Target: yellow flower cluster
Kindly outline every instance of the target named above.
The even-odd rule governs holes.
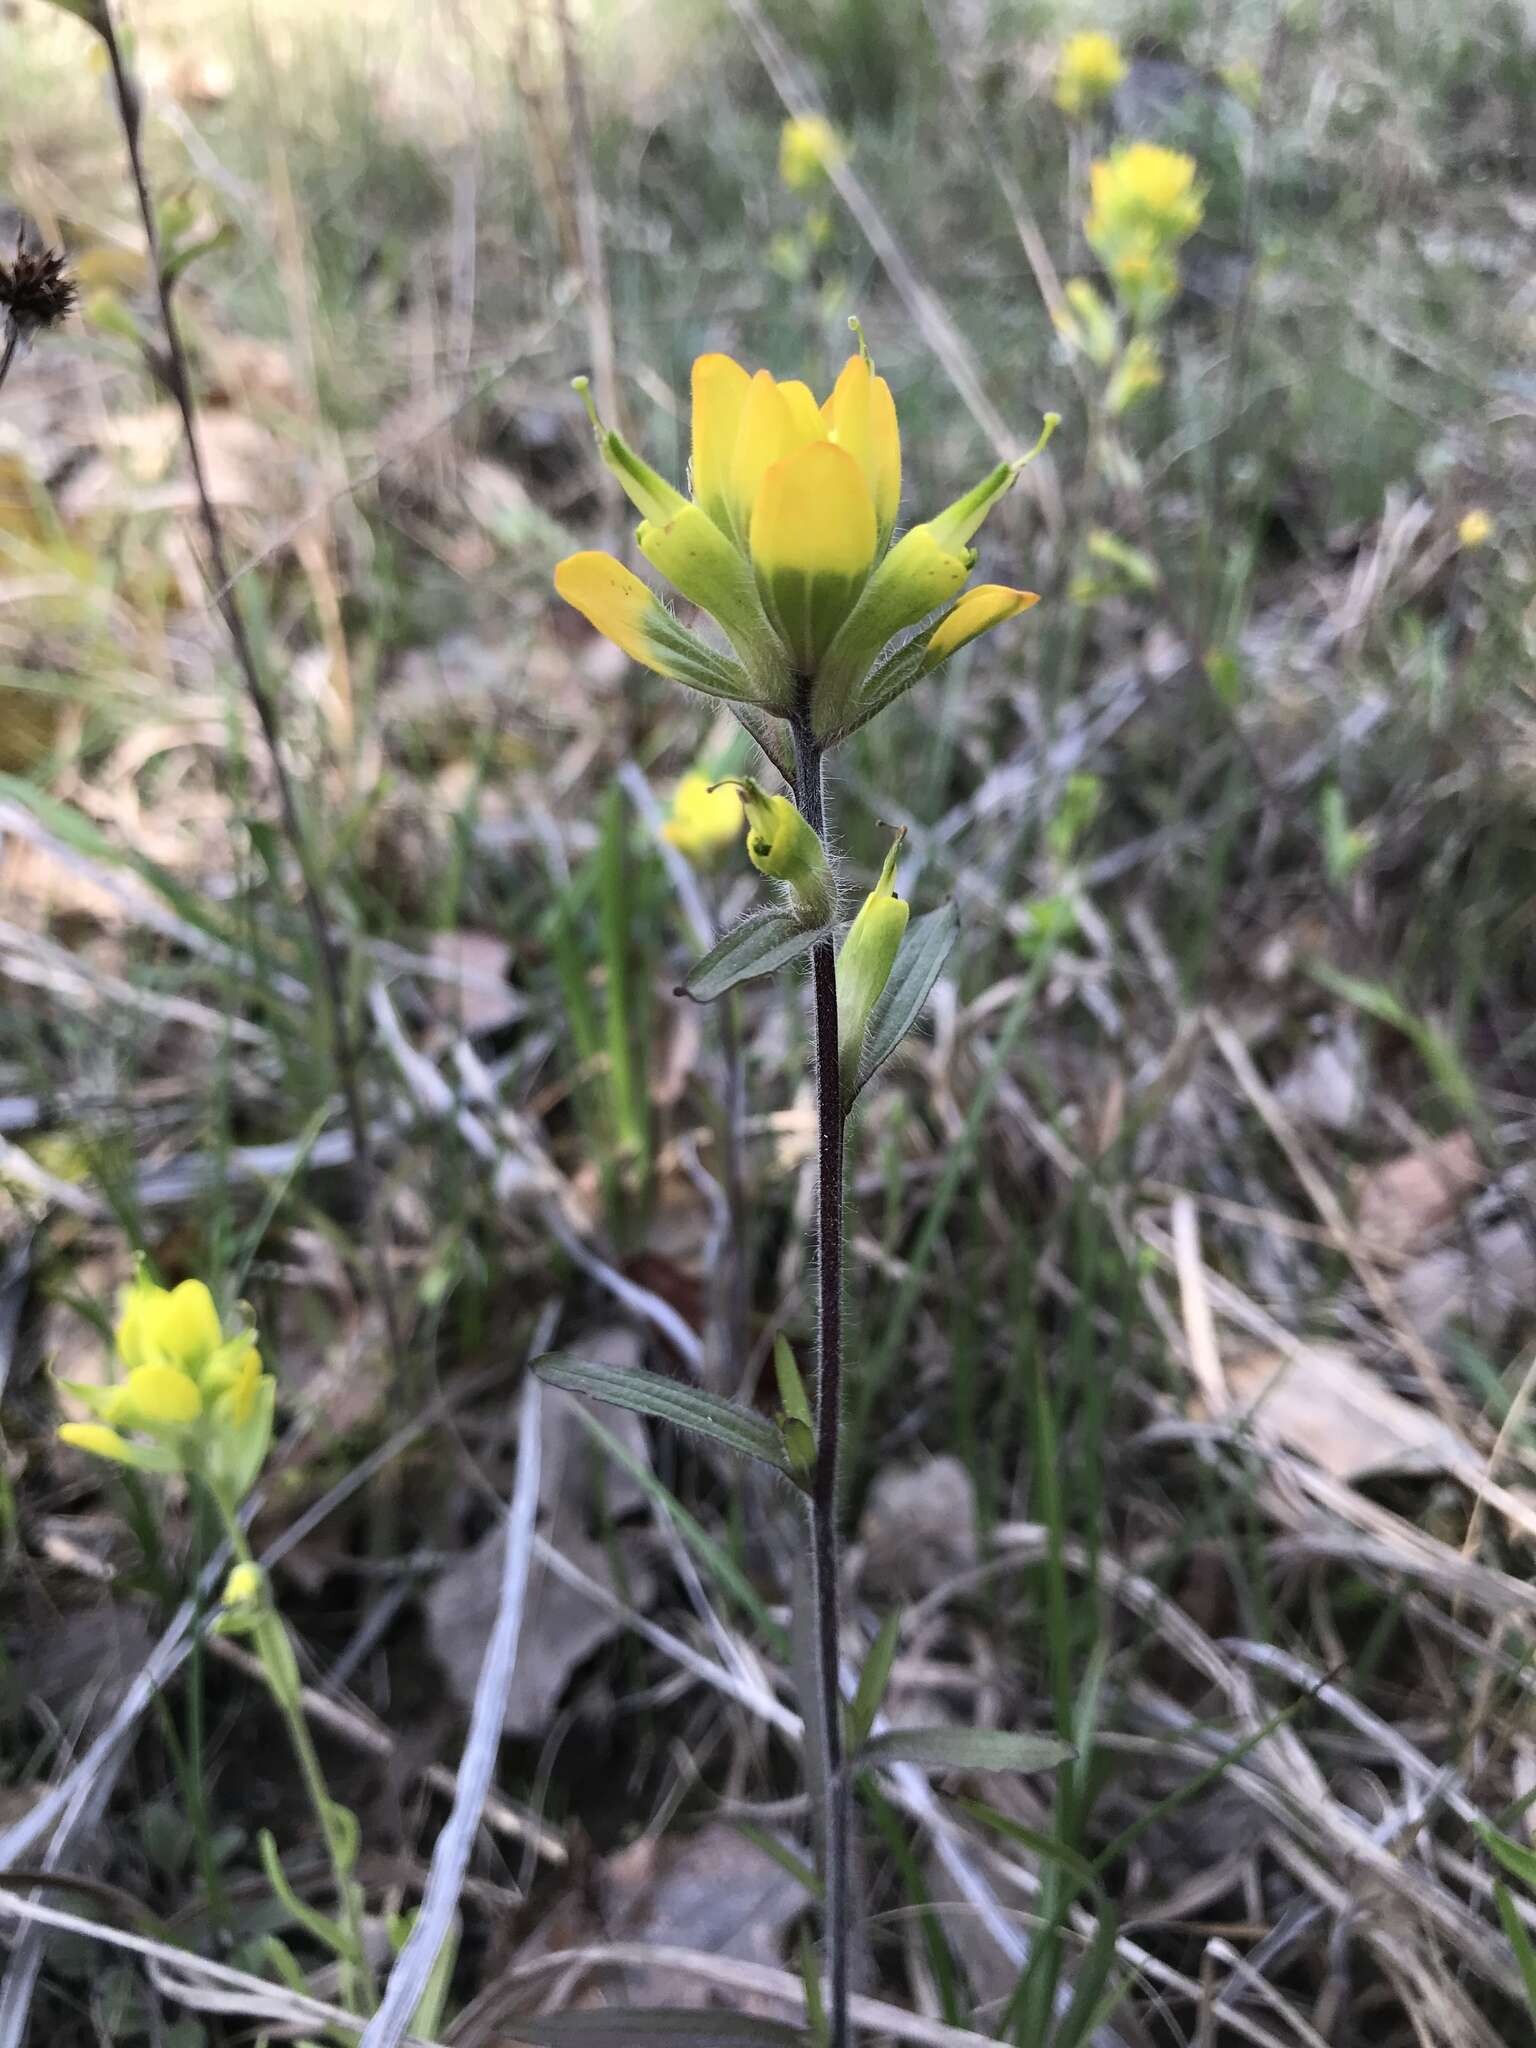
[[[804,383],[748,371],[725,355],[705,355],[693,364],[691,498],[677,491],[593,415],[601,455],[644,517],[635,537],[640,551],[686,600],[714,617],[732,647],[731,660],[681,625],[642,581],[610,555],[588,551],[566,558],[554,572],[558,592],[637,661],[699,690],[785,718],[809,716],[818,741],[840,739],[975,636],[1037,601],[1033,593],[989,585],[959,597],[976,559],[969,541],[1024,463],[1001,463],[967,496],[892,545],[901,485],[900,439],[893,395],[861,346],[822,403]],[[894,637],[939,611],[929,631],[901,645],[872,677],[875,662]]]
[[[813,190],[823,182],[830,167],[845,160],[846,149],[837,131],[825,117],[818,115],[801,115],[786,120],[781,131],[779,169],[781,181],[790,190],[803,193]]]
[[[146,1471],[200,1475],[231,1509],[253,1485],[270,1442],[276,1382],[263,1369],[254,1331],[244,1326],[226,1334],[208,1287],[191,1279],[168,1291],[150,1282],[142,1270],[123,1298],[115,1348],[126,1378],[108,1387],[60,1381],[97,1419],[60,1426],[60,1440],[100,1457]]]
[[[1079,118],[1105,100],[1125,78],[1128,69],[1115,37],[1101,31],[1086,31],[1068,38],[1059,55],[1053,96],[1056,104],[1069,118]]]
[[[1134,142],[1117,148],[1090,167],[1091,207],[1083,227],[1087,241],[1099,258],[1125,307],[1140,321],[1154,317],[1170,302],[1178,287],[1177,252],[1203,219],[1204,193],[1197,183],[1197,164],[1187,155],[1150,142]]]

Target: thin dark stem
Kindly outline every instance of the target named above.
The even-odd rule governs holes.
[[[825,1853],[825,1940],[828,1987],[827,2011],[830,2048],[846,2048],[849,2035],[850,1861],[849,1789],[845,1769],[839,1665],[840,1621],[839,1459],[842,1400],[842,1300],[845,1115],[839,1066],[835,950],[829,935],[812,952],[815,1089],[818,1124],[818,1193],[816,1239],[818,1286],[817,1456],[811,1496],[812,1559],[819,1701],[826,1772]],[[826,841],[822,752],[805,723],[793,724],[797,803],[807,822]]]
[[[397,1377],[403,1361],[403,1344],[383,1247],[374,1231],[372,1144],[361,1100],[358,1053],[348,1012],[343,967],[326,919],[321,880],[284,756],[281,716],[276,698],[267,684],[235,592],[221,522],[209,490],[199,442],[192,379],[161,251],[156,212],[142,152],[141,98],[122,54],[107,0],[93,17],[107,50],[116,101],[157,292],[166,353],[158,368],[178,411],[213,577],[214,595],[269,754],[286,838],[298,863],[303,901],[322,977],[331,1030],[332,1049],[356,1161],[374,1278]]]
[[[15,322],[8,319],[5,324],[4,341],[0,349],[0,385],[4,384],[19,350],[21,336],[20,329]]]

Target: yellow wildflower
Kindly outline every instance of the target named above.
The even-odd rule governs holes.
[[[661,836],[699,867],[708,866],[737,841],[741,828],[742,808],[732,785],[712,785],[707,775],[694,770],[683,777],[674,794],[671,813],[661,829]]]
[[[150,1282],[142,1269],[125,1294],[116,1331],[116,1351],[126,1379],[108,1387],[60,1381],[98,1419],[60,1426],[60,1439],[96,1456],[144,1470],[203,1476],[232,1508],[252,1486],[270,1442],[276,1382],[264,1372],[253,1331],[243,1326],[226,1335],[210,1290],[199,1280],[187,1280],[169,1291]]]
[[[811,191],[826,178],[829,166],[842,162],[846,155],[845,145],[832,124],[821,115],[805,115],[788,118],[783,125],[780,140],[779,174],[784,186],[795,192]]]
[[[1150,319],[1168,303],[1177,288],[1176,253],[1203,219],[1204,191],[1197,185],[1197,167],[1192,157],[1156,144],[1137,142],[1120,147],[1090,167],[1091,209],[1084,223],[1085,237],[1102,262],[1122,301],[1138,319]]]
[[[641,554],[690,602],[714,617],[732,646],[733,661],[683,626],[640,579],[612,557],[589,551],[569,557],[555,569],[556,590],[597,628],[642,664],[714,696],[750,703],[781,719],[809,711],[816,738],[834,740],[868,714],[853,700],[887,641],[959,595],[976,559],[968,541],[1029,458],[998,465],[974,491],[892,547],[901,487],[900,432],[891,388],[876,372],[862,343],[822,404],[804,383],[746,369],[722,354],[703,355],[693,364],[691,498],[674,488],[591,412],[601,456],[643,516],[636,537]]]
[[[1482,507],[1474,507],[1466,512],[1458,523],[1457,537],[1460,547],[1467,550],[1476,550],[1487,544],[1494,534],[1495,524],[1490,514]]]
[[[1068,38],[1059,55],[1053,96],[1058,107],[1071,118],[1078,118],[1105,100],[1126,77],[1127,67],[1115,37],[1101,31],[1086,31]]]

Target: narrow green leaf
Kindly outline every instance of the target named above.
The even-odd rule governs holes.
[[[1483,1844],[1508,1873],[1520,1879],[1532,1892],[1536,1894],[1536,1854],[1489,1826],[1479,1825],[1476,1831]]]
[[[821,1988],[821,1979],[814,1947],[807,1931],[801,1928],[798,1959],[805,1993],[808,2038],[814,2048],[825,2048],[829,2040],[829,2032]]]
[[[1513,1897],[1506,1886],[1499,1882],[1494,1883],[1494,1900],[1506,1935],[1514,1952],[1523,1982],[1528,2010],[1536,2020],[1536,1952],[1528,1932],[1518,1913]]]
[[[733,2012],[682,2008],[633,2008],[614,2007],[570,2011],[517,2019],[517,2038],[547,2048],[627,2048],[631,2042],[651,2048],[656,2044],[682,2044],[693,2048],[800,2048],[802,2033],[790,2025]]]
[[[863,1761],[875,1764],[901,1761],[966,1770],[1034,1772],[1052,1768],[1074,1756],[1073,1746],[1055,1737],[1013,1731],[935,1727],[894,1729],[868,1743],[863,1752]]]
[[[646,1464],[584,1408],[577,1411],[580,1423],[615,1463],[619,1464],[671,1520],[684,1541],[719,1583],[752,1618],[776,1657],[787,1657],[788,1639],[731,1556],[724,1550]]]
[[[952,902],[911,920],[887,984],[872,1010],[857,1073],[847,1098],[849,1107],[914,1025],[959,935],[959,913]]]
[[[865,1658],[854,1697],[849,1709],[850,1747],[855,1753],[864,1747],[884,1699],[899,1640],[902,1616],[899,1610],[890,1614],[882,1624]]]
[[[1079,2048],[1106,2021],[1124,1993],[1123,1985],[1106,1988],[1115,1959],[1118,1922],[1108,1903],[1101,1900],[1095,1930],[1074,1973],[1072,2002],[1053,2038],[1052,2048]]]
[[[269,1830],[263,1829],[257,1834],[260,1859],[269,1885],[294,1922],[303,1927],[310,1935],[345,1960],[350,1951],[346,1932],[337,1923],[302,1900],[293,1889],[282,1867],[274,1838]]]
[[[780,1332],[774,1340],[773,1359],[780,1401],[787,1416],[813,1430],[814,1419],[807,1394],[791,1346]]]
[[[825,933],[825,928],[804,928],[788,910],[771,910],[753,915],[732,930],[691,969],[678,991],[701,1003],[713,1001],[740,983],[770,975],[810,950]]]
[[[737,1821],[734,1825],[735,1832],[758,1849],[803,1888],[811,1899],[819,1902],[824,1897],[824,1885],[814,1869],[776,1836],[750,1823]]]
[[[749,1410],[648,1372],[613,1366],[556,1352],[538,1360],[533,1369],[548,1384],[611,1403],[711,1439],[736,1452],[768,1464],[788,1478],[794,1479],[778,1432],[768,1420]]]
[[[1055,1836],[1046,1834],[999,1812],[981,1801],[963,1798],[956,1804],[983,1824],[1042,1859],[1062,1866],[1082,1885],[1098,1894],[1102,1905],[1106,1902],[1101,1883],[1094,1866],[1078,1852]]]
[[[202,237],[182,243],[166,254],[162,266],[163,283],[169,288],[183,275],[190,266],[204,256],[231,245],[238,239],[233,225],[226,223]]]

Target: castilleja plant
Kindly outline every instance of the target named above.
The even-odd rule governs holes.
[[[869,1739],[894,1639],[871,1655],[854,1701],[845,1710],[839,1680],[839,1440],[841,1405],[845,1124],[856,1097],[918,1017],[957,934],[953,905],[913,917],[895,889],[899,833],[872,891],[838,943],[839,887],[827,829],[823,769],[828,752],[985,632],[1036,604],[1035,593],[998,584],[967,585],[977,559],[971,540],[1031,456],[999,463],[957,502],[897,537],[902,458],[894,398],[860,341],[822,404],[807,386],[709,354],[694,364],[690,494],[669,484],[590,408],[600,454],[643,517],[635,538],[643,559],[721,630],[723,648],[684,625],[644,581],[607,553],[578,552],[555,569],[558,593],[636,661],[732,708],[788,786],[782,793],[740,778],[748,857],[781,899],[727,934],[687,976],[684,991],[704,1002],[810,954],[818,1137],[816,1404],[813,1411],[787,1343],[774,1347],[781,1408],[777,1421],[662,1378],[559,1355],[539,1362],[545,1379],[697,1431],[772,1466],[808,1497],[817,1697],[805,1704],[820,1760],[829,2040],[840,2048],[848,2027],[850,1770],[874,1754]],[[1041,1743],[1006,1737],[1019,1751],[991,1762],[1041,1765]],[[919,1730],[924,1760],[940,1760],[943,1732]],[[880,1757],[896,1758],[903,1737],[878,1737]],[[1057,425],[1049,414],[1035,454]]]

